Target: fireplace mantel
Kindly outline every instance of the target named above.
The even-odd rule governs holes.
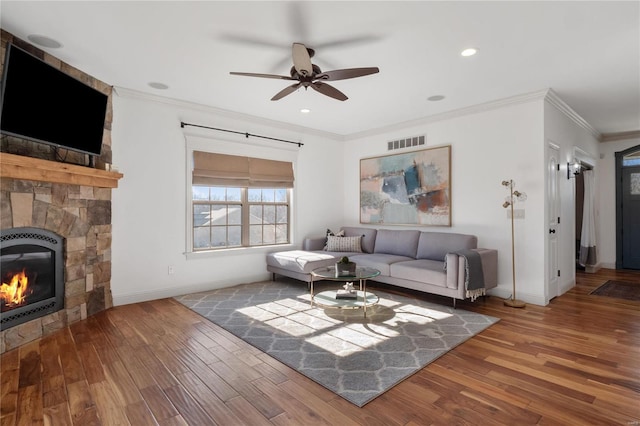
[[[0,153],[0,178],[10,178],[37,181],[81,185],[108,188],[117,188],[119,179],[123,178],[123,174],[116,172],[57,162],[24,156],[5,153]]]

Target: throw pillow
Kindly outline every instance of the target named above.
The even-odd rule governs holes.
[[[325,244],[323,250],[327,251],[327,245],[328,237],[331,236],[343,237],[344,235],[344,231],[342,230],[337,233],[333,233],[330,229],[327,229],[326,233]]]
[[[327,236],[327,251],[342,252],[362,252],[361,245],[361,240],[362,236],[341,237],[335,236]]]

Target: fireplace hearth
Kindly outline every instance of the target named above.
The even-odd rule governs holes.
[[[64,239],[53,232],[37,228],[24,227],[4,230],[0,234],[0,330],[5,330],[15,326],[52,313],[64,309]]]

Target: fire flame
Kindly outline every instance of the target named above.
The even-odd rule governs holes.
[[[24,268],[20,273],[17,273],[12,276],[8,283],[3,282],[0,286],[0,299],[5,301],[6,305],[10,306],[23,304],[28,293],[27,294],[28,286],[28,279]]]

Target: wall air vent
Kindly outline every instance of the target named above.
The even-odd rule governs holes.
[[[387,148],[390,152],[390,150],[394,150],[406,148],[413,147],[421,145],[425,145],[426,135],[420,135],[422,136],[417,136],[400,139],[387,142]]]

